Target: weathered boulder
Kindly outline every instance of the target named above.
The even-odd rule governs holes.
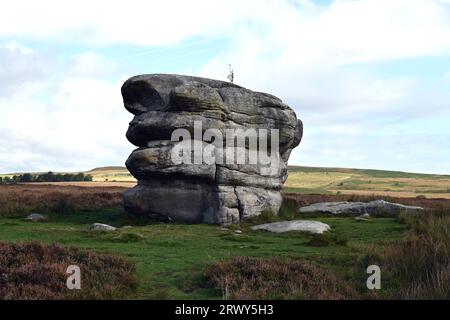
[[[281,233],[293,231],[299,231],[311,233],[316,234],[321,234],[331,229],[329,225],[318,221],[302,220],[295,220],[293,221],[284,221],[258,225],[251,227],[252,230],[264,230],[276,233]]]
[[[400,204],[392,203],[382,200],[375,200],[377,201],[366,202],[349,202],[345,201],[341,202],[326,202],[313,204],[299,209],[299,213],[325,213],[335,215],[343,214],[356,215],[361,215],[367,213],[373,216],[395,216],[402,212],[415,212],[422,211],[423,207],[407,206]]]
[[[303,126],[293,110],[279,99],[271,95],[252,91],[228,82],[189,76],[154,74],[133,77],[126,81],[122,88],[125,108],[135,115],[126,134],[129,141],[138,147],[128,158],[126,165],[132,175],[138,179],[138,185],[124,193],[125,209],[132,214],[161,218],[165,220],[230,224],[268,211],[278,213],[281,203],[281,188],[287,177],[287,161],[291,152],[302,140]]]

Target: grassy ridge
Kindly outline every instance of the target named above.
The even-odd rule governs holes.
[[[391,196],[396,197],[412,197],[439,198],[450,199],[450,175],[421,174],[417,173],[409,173],[397,171],[390,171],[363,169],[331,168],[296,166],[290,166],[288,179],[285,184],[285,191],[306,194],[316,193],[317,194],[345,194]],[[93,176],[94,182],[121,183],[136,182],[136,179],[132,176],[125,167],[114,166],[96,168],[83,173]]]
[[[450,176],[446,175],[434,175],[375,170],[350,169],[332,168],[322,168],[300,167],[291,166],[289,169],[289,176],[285,184],[284,191],[306,194],[316,193],[319,194],[346,194],[403,197],[444,198],[450,200]]]
[[[419,173],[413,173],[398,171],[379,170],[373,169],[355,169],[349,168],[317,167],[295,166],[289,166],[289,172],[296,172],[319,173],[327,173],[333,172],[338,173],[355,174],[364,175],[377,178],[424,178],[433,179],[431,178],[439,179],[443,178],[445,179],[449,179],[450,175],[425,174]]]
[[[290,166],[288,179],[285,185],[285,190],[289,192],[295,192],[308,194],[312,193],[329,194],[360,194],[365,195],[376,194],[384,196],[413,197],[420,196],[428,198],[445,198],[450,199],[450,175],[443,175],[410,173],[395,171],[389,171],[365,169],[329,168],[295,166]],[[124,167],[105,167],[91,170],[85,174],[90,174],[94,177],[94,181],[136,181]]]
[[[88,171],[72,172],[73,174],[82,173],[86,175],[90,175],[93,176],[93,180],[96,181],[103,182],[107,181],[128,182],[128,181],[133,182],[137,180],[129,173],[126,167],[116,166],[107,166],[105,167],[99,167]],[[0,177],[8,177],[12,178],[15,175],[20,175],[24,172],[16,173],[0,174]],[[36,175],[43,174],[47,172],[31,172],[31,174]],[[67,172],[53,172],[56,174],[64,174]]]
[[[292,166],[291,166],[288,166],[289,173],[316,173],[321,174],[338,173],[348,175],[360,175],[375,178],[397,178],[420,179],[450,179],[450,175],[425,174],[419,173],[413,173],[397,171],[380,170],[370,169],[362,169],[323,167]],[[106,166],[104,167],[100,167],[87,171],[73,172],[76,173],[82,173],[91,175],[97,178],[97,181],[103,181],[107,180],[111,181],[118,177],[124,178],[126,177],[130,182],[135,180],[128,171],[126,167],[120,166]],[[10,173],[8,174],[0,174],[0,176],[11,176],[24,173]],[[41,174],[45,172],[32,173],[35,174]],[[54,172],[57,173],[67,173],[65,172]]]

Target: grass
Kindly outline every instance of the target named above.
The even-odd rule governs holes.
[[[342,173],[364,175],[376,178],[434,178],[438,179],[443,178],[449,179],[450,177],[449,175],[425,174],[417,173],[413,173],[398,171],[379,170],[373,169],[363,169],[341,168],[310,167],[302,166],[289,166],[289,172],[295,172],[318,173],[323,173],[327,174],[332,173]]]
[[[220,288],[223,299],[243,300],[270,299],[339,299],[352,298],[357,295],[350,285],[337,278],[333,273],[323,270],[316,264],[307,261],[282,258],[275,258],[263,259],[244,257],[236,257],[229,261],[213,263],[205,270],[204,277],[214,286]]]
[[[391,219],[378,219],[372,224],[357,223],[351,218],[322,218],[321,221],[332,225],[333,233],[348,240],[347,246],[331,242],[323,246],[314,246],[310,244],[314,237],[303,233],[274,234],[262,231],[251,231],[244,225],[234,227],[243,230],[242,234],[236,233],[233,228],[223,231],[216,226],[210,225],[166,224],[157,223],[145,226],[134,226],[130,228],[122,228],[115,232],[92,232],[88,230],[89,224],[95,221],[120,226],[126,225],[129,221],[120,212],[112,210],[82,211],[64,215],[52,214],[46,223],[33,223],[27,222],[18,217],[12,218],[0,218],[0,239],[9,243],[20,241],[41,241],[46,244],[57,243],[64,246],[74,246],[99,252],[113,254],[127,259],[136,264],[136,274],[140,284],[135,292],[127,298],[177,298],[200,299],[222,298],[220,292],[204,283],[202,279],[203,269],[209,264],[242,256],[261,258],[269,258],[275,256],[294,259],[306,259],[320,264],[323,269],[345,276],[354,259],[364,256],[368,245],[383,244],[387,241],[401,238],[406,227]]]
[[[300,259],[260,258],[259,259],[244,257],[213,263],[206,271],[205,276],[222,294],[227,299],[349,299],[450,299],[450,207],[428,211],[421,214],[403,214],[398,221],[401,225],[379,223],[379,219],[362,223],[371,228],[377,236],[368,240],[364,232],[353,233],[355,226],[349,223],[335,223],[333,232],[321,235],[315,235],[306,245],[317,247],[332,247],[341,246],[341,253],[346,252],[345,248],[349,246],[353,249],[353,255],[345,254],[351,261],[347,266],[341,259],[331,260],[332,256],[304,257]],[[382,290],[370,292],[365,287],[366,275],[361,271],[374,264],[378,265],[382,272]],[[404,230],[406,236],[398,238],[392,236]],[[327,223],[333,224],[333,220],[327,219]],[[337,222],[346,218],[335,218]],[[329,270],[335,270],[330,275]],[[367,252],[361,256],[360,252]]]
[[[450,208],[432,211],[419,215],[403,215],[400,220],[408,226],[409,232],[405,238],[390,244],[382,251],[375,249],[364,259],[364,263],[369,264],[377,263],[384,266],[384,278],[387,285],[384,291],[385,296],[401,299],[450,299]]]
[[[314,283],[305,283],[303,278],[287,282],[274,283],[272,278],[276,272],[292,272],[323,275],[323,285],[337,283],[343,290],[333,291],[324,290],[318,297],[341,298],[414,298],[427,297],[448,298],[449,242],[449,200],[412,198],[396,199],[402,203],[433,208],[435,213],[427,213],[421,216],[407,216],[400,219],[384,218],[373,219],[369,222],[359,222],[350,217],[308,217],[328,224],[333,228],[330,233],[316,236],[297,232],[275,234],[264,231],[251,231],[250,226],[254,224],[299,218],[297,208],[314,202],[343,200],[362,201],[374,200],[374,196],[342,195],[311,195],[285,194],[281,213],[277,216],[267,213],[243,223],[223,229],[214,225],[200,225],[152,223],[131,220],[120,208],[122,188],[91,188],[17,185],[13,186],[0,186],[0,241],[10,244],[39,241],[47,245],[55,243],[64,248],[76,247],[102,254],[115,255],[136,265],[135,274],[138,284],[134,291],[126,291],[126,299],[222,299],[224,294],[224,282],[210,271],[219,267],[242,280],[236,283],[251,285],[243,280],[246,266],[262,273],[255,283],[261,290],[255,291],[255,296],[248,295],[248,291],[233,284],[232,291],[228,290],[227,297],[261,297],[265,294],[263,288],[268,280],[273,289],[267,297],[294,298],[313,298]],[[382,292],[369,292],[365,286],[367,264],[379,264],[382,269]],[[23,219],[29,211],[41,208],[48,216],[48,221],[40,223],[27,222]],[[95,222],[107,223],[121,228],[113,232],[89,231],[89,225]],[[287,286],[294,288],[295,295],[289,296],[286,290]]]

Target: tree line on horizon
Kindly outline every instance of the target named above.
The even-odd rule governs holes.
[[[74,181],[78,182],[83,181],[93,181],[93,176],[88,174],[87,176],[83,173],[67,173],[63,174],[59,173],[48,172],[43,174],[35,175],[37,174],[26,173],[19,175],[15,175],[12,177],[0,177],[0,184],[26,183],[33,182],[67,182]]]

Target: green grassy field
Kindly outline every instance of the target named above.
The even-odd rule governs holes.
[[[114,232],[97,232],[89,231],[89,223],[100,222],[119,226],[127,223],[116,210],[104,210],[100,211],[83,211],[68,215],[51,215],[49,222],[39,223],[24,222],[21,218],[0,218],[0,240],[9,242],[22,241],[41,241],[48,244],[53,243],[67,246],[71,245],[87,249],[119,255],[136,262],[139,285],[137,292],[128,298],[201,299],[221,298],[221,292],[205,285],[202,279],[202,270],[210,263],[239,256],[266,257],[281,256],[315,261],[323,268],[331,270],[344,279],[352,276],[355,271],[365,275],[365,269],[355,270],[355,262],[365,256],[369,247],[380,247],[403,236],[405,232],[405,226],[394,220],[381,218],[368,223],[360,223],[351,218],[336,218],[324,217],[319,220],[331,224],[333,231],[329,237],[341,239],[341,242],[330,242],[323,246],[315,246],[313,241],[317,236],[295,232],[284,234],[274,234],[262,231],[251,231],[247,225],[234,226],[225,232],[215,225],[155,224],[122,228]],[[237,228],[244,231],[240,234],[234,232]],[[343,246],[342,239],[349,242]]]
[[[450,175],[440,175],[409,173],[393,171],[353,169],[333,168],[320,168],[291,166],[289,169],[289,177],[285,184],[285,191],[307,194],[313,193],[326,194],[343,194],[374,195],[400,197],[410,197],[443,198],[450,199]]]
[[[295,192],[287,197],[280,217],[266,216],[224,229],[214,225],[199,225],[151,223],[145,226],[134,225],[121,210],[121,192],[132,185],[112,186],[121,176],[125,182],[128,172],[122,167],[107,167],[90,171],[98,182],[82,182],[76,186],[32,184],[4,185],[0,187],[0,240],[9,243],[38,241],[42,243],[76,247],[119,256],[136,264],[137,289],[125,296],[130,299],[221,299],[223,292],[207,278],[204,273],[217,263],[223,262],[224,266],[235,257],[253,257],[262,259],[276,268],[280,261],[270,259],[279,257],[298,262],[310,261],[319,268],[336,276],[340,283],[348,284],[357,291],[351,298],[426,298],[430,297],[449,298],[450,270],[449,200],[404,198],[411,197],[447,198],[450,176],[429,175],[369,170],[291,167],[285,191]],[[311,218],[331,225],[332,231],[322,236],[296,232],[277,234],[251,230],[250,225],[274,220],[306,218],[295,213],[298,205],[307,201],[344,200],[346,192],[364,200],[378,194],[398,197],[399,202],[418,202],[437,211],[416,221],[405,223],[404,219],[377,218],[367,222],[358,222],[351,217],[337,217],[323,216]],[[364,287],[367,276],[365,267],[373,262],[383,268],[383,290],[375,294]],[[48,222],[35,223],[27,222],[23,219],[27,214],[36,210],[49,215]],[[88,229],[93,222],[107,223],[121,228],[112,232],[93,232]],[[266,282],[290,284],[284,280],[265,279],[260,281],[263,288]],[[291,268],[287,265],[278,266],[283,270]],[[249,265],[240,270],[245,274]],[[314,193],[323,195],[306,195]]]

